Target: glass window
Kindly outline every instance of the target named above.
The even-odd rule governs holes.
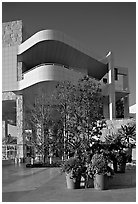
[[[118,80],[118,69],[116,68],[114,68],[114,79],[117,80]]]

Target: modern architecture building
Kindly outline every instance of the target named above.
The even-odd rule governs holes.
[[[121,67],[115,67],[114,64],[112,52],[110,52],[102,59],[81,46],[76,42],[61,32],[50,30],[42,30],[27,39],[25,31],[21,21],[15,21],[3,23],[2,32],[2,41],[3,45],[2,52],[2,115],[3,137],[7,137],[9,135],[17,137],[17,157],[23,158],[26,154],[24,137],[23,135],[24,131],[25,109],[25,104],[28,102],[33,103],[35,95],[40,87],[44,87],[47,93],[51,93],[54,88],[57,81],[61,81],[68,80],[74,82],[84,75],[87,75],[101,81],[102,85],[102,93],[104,97],[103,111],[104,117],[111,120],[116,117],[115,113],[116,105],[116,101],[123,97],[124,99],[124,116],[126,119],[129,115],[129,96],[128,73],[128,69]]]
[[[129,107],[129,114],[131,118],[136,118],[136,104],[135,104]]]

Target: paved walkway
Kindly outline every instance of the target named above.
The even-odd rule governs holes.
[[[63,174],[61,175],[58,168],[36,168],[30,169],[23,166],[15,168],[13,167],[8,167],[5,171],[5,166],[3,169],[3,201],[12,202],[136,202],[136,189],[133,187],[123,186],[125,187],[116,187],[116,189],[111,189],[103,191],[98,191],[92,188],[86,189],[81,189],[69,190],[66,188],[65,175]],[[8,172],[8,168],[11,173],[10,175]]]
[[[21,165],[11,165],[3,166],[2,171],[2,190],[3,194],[2,199],[3,201],[7,201],[11,202],[21,198],[23,196],[27,194],[25,193],[31,192],[37,189],[42,186],[53,178],[59,175],[59,169],[57,168],[26,168],[24,164],[19,164]]]

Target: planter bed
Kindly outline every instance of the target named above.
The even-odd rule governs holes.
[[[123,174],[119,173],[114,175],[113,178],[109,179],[109,186],[112,188],[116,186],[130,186],[128,187],[132,186],[136,186],[136,172],[126,171],[127,172]]]

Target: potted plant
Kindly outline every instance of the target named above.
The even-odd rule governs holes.
[[[118,132],[110,134],[106,136],[106,144],[108,144],[108,148],[110,161],[112,161],[113,165],[114,172],[116,173],[120,172],[124,172],[124,169],[122,168],[125,168],[126,160],[126,154],[124,150],[123,150],[125,146],[122,139],[123,136],[121,135],[119,131]]]
[[[118,134],[116,138],[110,145],[110,159],[112,160],[113,164],[114,172],[117,173],[123,173],[125,172],[125,168],[128,156],[127,157],[127,153],[124,149],[125,146],[124,145],[122,142],[122,139],[120,135]]]
[[[116,153],[115,157],[117,162],[117,172],[120,173],[125,173],[125,170],[127,158],[126,152],[122,150],[120,150]]]
[[[132,149],[135,145],[135,142],[134,142],[136,139],[136,125],[134,121],[130,122],[132,123],[127,123],[126,125],[122,125],[121,128],[120,130],[119,128],[119,133],[121,137],[121,142],[123,145],[127,155],[127,161],[130,162],[132,161]]]
[[[107,158],[104,154],[103,152],[101,153],[97,153],[93,155],[91,162],[91,171],[94,176],[94,188],[98,190],[104,190],[108,189],[108,176],[111,176],[112,175],[112,171],[110,167],[108,166],[108,162]]]
[[[81,176],[83,168],[83,166],[80,159],[79,159],[75,157],[72,157],[64,161],[64,164],[63,162],[61,170],[64,172],[65,172],[66,176],[67,188],[69,189],[73,189],[80,188]]]

